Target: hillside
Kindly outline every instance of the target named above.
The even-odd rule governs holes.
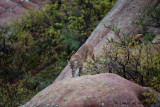
[[[40,106],[44,105],[51,106],[70,106],[77,107],[75,106],[99,107],[103,106],[107,107],[118,106],[127,106],[131,107],[135,106],[139,107],[150,106],[143,102],[144,98],[143,94],[149,92],[149,88],[145,87],[142,87],[119,76],[111,73],[107,74],[99,74],[91,76],[88,75],[86,76],[71,78],[71,71],[69,65],[67,65],[60,74],[54,82],[54,83],[40,92],[34,97],[25,105],[23,105],[27,107],[32,106]],[[103,47],[106,43],[106,38],[111,39],[111,37],[117,40],[119,40],[115,34],[112,30],[105,27],[104,25],[113,26],[115,25],[119,27],[123,33],[127,35],[131,35],[144,32],[142,28],[136,28],[132,26],[132,22],[138,20],[139,18],[144,16],[143,11],[148,5],[156,6],[159,3],[158,0],[122,0],[118,0],[112,9],[103,19],[92,33],[86,42],[91,43],[94,47],[94,52],[96,56],[100,55],[102,51],[101,51]],[[153,95],[159,96],[155,91],[151,91],[155,94]],[[157,72],[159,75],[159,68]],[[151,98],[148,100],[147,101],[151,101]],[[158,59],[159,57],[158,53],[157,55]],[[157,77],[157,83],[159,80]],[[154,106],[159,106],[155,104]],[[151,47],[154,49],[156,48]],[[149,103],[152,104],[154,103]]]
[[[99,22],[110,9],[111,9],[115,2],[115,0],[112,1],[108,0],[94,0],[90,1],[82,0],[72,0],[72,2],[67,0],[59,1],[61,0],[50,0],[48,5],[43,5],[43,8],[33,9],[26,9],[27,14],[23,14],[15,17],[12,16],[12,19],[19,18],[19,20],[14,20],[10,23],[9,19],[8,19],[2,14],[5,21],[0,27],[0,101],[0,106],[18,106],[25,103],[38,92],[40,91],[52,83],[59,74],[67,62],[67,59],[82,45]],[[24,8],[21,3],[34,3],[30,1],[18,1],[19,6]],[[6,3],[11,3],[15,6],[15,3],[10,1],[2,1],[3,5],[9,5]],[[9,7],[5,9],[7,13],[11,13],[13,15],[12,8]],[[20,18],[18,17],[23,16]]]
[[[103,106],[107,107],[118,106],[127,106],[131,107],[135,106],[139,107],[150,106],[159,106],[160,100],[160,48],[159,33],[160,25],[160,9],[159,0],[68,0],[50,0],[48,5],[43,5],[42,9],[40,0],[24,0],[20,1],[16,0],[1,0],[0,5],[1,14],[0,39],[0,106],[6,106],[39,107],[44,106],[55,107],[59,106],[72,107],[82,106],[89,107],[99,107]],[[75,64],[80,63],[84,66],[82,76],[77,77],[78,69],[76,71],[76,78],[71,78],[71,74],[72,65],[69,65],[71,61],[67,64],[67,62],[74,53],[84,55],[81,50],[84,43],[90,43],[89,47],[94,47],[94,57],[92,61],[86,58],[87,63],[79,62],[80,57],[74,60]],[[15,20],[11,23],[8,18],[16,19],[17,18],[21,21]],[[27,12],[27,14],[22,14],[23,12]],[[32,6],[32,9],[27,8]]]

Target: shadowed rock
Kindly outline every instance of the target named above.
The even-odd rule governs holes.
[[[34,97],[26,104],[22,107],[103,107],[101,106],[108,107],[143,107],[141,100],[143,100],[143,98],[142,93],[147,92],[148,92],[148,88],[143,87],[138,85],[123,78],[115,74],[105,73],[103,74],[91,75],[87,75],[70,79],[65,80],[57,82],[56,83],[49,86],[42,91],[40,92]]]
[[[5,11],[6,13],[6,9],[1,6],[0,7],[0,15],[4,13]]]

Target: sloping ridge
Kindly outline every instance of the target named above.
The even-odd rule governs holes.
[[[108,29],[103,26],[105,25],[111,26],[115,25],[119,28],[122,29],[120,30],[126,34],[127,34],[130,32],[137,34],[136,33],[140,30],[138,29],[134,30],[136,29],[132,26],[132,22],[136,20],[140,17],[143,17],[143,13],[142,13],[145,8],[149,5],[149,6],[153,5],[157,5],[158,4],[158,0],[118,0],[114,6],[111,10],[103,19],[92,33],[86,42],[87,42],[91,43],[94,47],[94,52],[95,56],[98,55],[98,51],[99,53],[103,45],[105,45],[106,41],[106,38],[110,39],[111,37],[115,38],[115,36],[113,32]],[[61,73],[54,82],[55,82],[66,79],[71,77],[71,71],[68,65],[63,69],[63,70]]]

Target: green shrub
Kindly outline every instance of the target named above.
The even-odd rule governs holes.
[[[2,31],[2,37],[1,44],[3,44],[3,39],[7,43],[7,47],[1,47],[4,48],[0,53],[1,57],[0,74],[3,81],[11,81],[15,78],[17,78],[22,75],[26,72],[30,71],[34,75],[39,72],[43,71],[44,68],[53,64],[53,72],[59,72],[57,73],[53,73],[58,75],[66,63],[66,59],[67,59],[78,49],[80,45],[84,43],[87,38],[98,23],[111,8],[115,1],[110,2],[109,0],[96,0],[92,1],[86,0],[73,0],[69,3],[67,0],[63,0],[60,2],[55,2],[51,4],[45,6],[40,10],[33,10],[31,9],[28,13],[23,15],[21,21],[14,21],[9,27]],[[7,38],[7,32],[10,32],[10,36]]]
[[[85,41],[99,22],[104,16],[112,7],[114,5],[115,1],[110,2],[110,0],[73,0],[69,1],[65,0],[59,1],[51,1],[50,4],[46,5],[40,10],[34,10],[30,9],[27,13],[22,16],[21,21],[14,21],[10,25],[6,26],[0,27],[0,79],[3,85],[1,88],[2,91],[9,87],[17,87],[19,83],[19,79],[26,79],[30,80],[34,83],[25,88],[27,90],[35,86],[40,90],[51,83],[61,71],[66,64],[67,64],[66,60],[70,58],[70,57]],[[12,105],[19,105],[13,101]],[[30,73],[30,75],[26,76],[27,73]],[[11,92],[10,96],[14,96]],[[44,84],[41,87],[40,84]],[[4,97],[1,99],[5,99],[5,95]],[[20,88],[24,88],[23,86]],[[13,85],[18,84],[15,86]],[[28,99],[28,97],[25,98]]]
[[[84,75],[92,75],[102,73],[114,73],[119,75],[125,78],[142,86],[150,87],[151,88],[150,92],[146,93],[143,93],[145,99],[143,101],[144,104],[154,104],[159,103],[160,95],[159,97],[157,93],[155,93],[155,91],[160,92],[160,58],[159,49],[160,44],[156,45],[151,44],[145,45],[144,44],[144,43],[138,45],[138,43],[132,48],[129,47],[129,46],[131,39],[127,38],[127,35],[126,37],[122,37],[120,41],[117,41],[112,39],[107,41],[106,46],[104,46],[102,50],[100,55],[96,57],[94,61],[88,61],[84,69]]]
[[[159,32],[160,24],[160,5],[157,6],[149,6],[143,10],[144,16],[143,14],[143,18],[141,17],[139,17],[139,19],[133,22],[133,25],[136,27],[141,28],[144,30],[140,32],[143,33],[144,37],[143,36],[143,41],[146,45],[147,44],[151,41],[156,37],[158,32]]]
[[[0,106],[5,107],[16,107],[25,103],[32,97],[33,97],[34,94],[38,92],[35,89],[34,91],[29,89],[26,89],[28,88],[24,85],[28,85],[24,83],[26,83],[26,80],[20,80],[16,83],[10,84],[12,83],[1,84],[0,91]]]
[[[115,73],[127,79],[137,83],[144,86],[151,87],[156,90],[159,91],[160,91],[160,73],[159,75],[160,69],[160,62],[159,45],[151,45],[153,44],[148,45],[144,45],[143,43],[132,48],[128,48],[130,43],[127,37],[123,37],[122,36],[121,41],[109,40],[106,45],[108,46],[103,48],[100,57],[99,55],[93,63],[86,64],[89,65],[85,67],[85,73],[88,74],[100,73],[104,72]],[[109,47],[111,48],[106,48]]]
[[[156,92],[154,91],[160,92],[160,56],[159,52],[160,48],[159,49],[160,44],[151,44],[151,42],[157,34],[153,33],[153,31],[149,31],[151,27],[155,28],[159,28],[160,22],[159,24],[160,6],[156,7],[148,7],[144,12],[144,17],[139,19],[134,22],[133,23],[137,25],[143,29],[143,32],[139,32],[144,35],[142,39],[140,39],[140,42],[135,42],[135,44],[133,48],[129,47],[132,42],[133,35],[126,35],[125,33],[121,33],[122,34],[120,37],[120,29],[114,26],[112,27],[113,28],[105,26],[110,29],[114,32],[117,37],[119,41],[112,39],[111,40],[107,39],[106,47],[104,46],[101,52],[101,55],[97,56],[93,63],[89,61],[88,61],[84,69],[84,74],[92,74],[92,75],[100,73],[114,73],[119,75],[127,79],[143,86],[149,87],[152,89],[149,93],[145,93],[143,94],[146,99],[144,100],[144,104],[147,103],[152,104],[156,102],[160,102],[157,100],[160,99]]]
[[[66,16],[66,19],[68,19],[68,27],[76,32],[78,31],[80,37],[81,36],[86,36],[90,35],[90,34],[94,29],[101,19],[105,16],[107,12],[111,9],[115,2],[115,0],[111,2],[108,0],[71,0],[69,4],[68,1],[64,0],[62,0],[62,12],[63,10]]]
[[[136,21],[138,25],[142,26],[144,29],[148,27],[159,27],[160,25],[160,5],[156,6],[148,6],[144,11],[143,9],[144,15],[144,17],[142,18],[138,18],[140,19]]]

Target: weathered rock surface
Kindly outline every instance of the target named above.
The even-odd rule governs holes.
[[[142,93],[147,92],[148,92],[148,88],[143,87],[138,85],[123,78],[115,74],[109,73],[105,73],[103,74],[91,75],[87,75],[79,77],[69,79],[57,82],[56,83],[49,86],[42,91],[40,92],[34,97],[26,104],[22,107],[103,107],[101,106],[108,107],[143,107],[143,105],[141,101],[143,98]]]
[[[106,38],[110,39],[111,37],[115,38],[115,36],[113,32],[108,29],[104,27],[104,24],[110,26],[117,25],[118,29],[119,27],[123,33],[128,34],[131,32],[132,33],[138,33],[140,29],[133,30],[135,29],[133,25],[132,27],[132,22],[136,20],[140,17],[143,17],[143,13],[142,13],[145,8],[149,5],[149,6],[153,5],[157,5],[158,4],[158,0],[118,0],[114,7],[112,9],[104,18],[99,24],[95,30],[92,33],[86,42],[87,42],[91,43],[94,47],[94,54],[97,55],[98,55],[102,47],[106,42]],[[67,65],[61,73],[57,78],[55,81],[55,82],[66,79],[71,77],[71,71],[68,65]]]
[[[0,22],[1,26],[2,24],[6,24],[5,25],[10,23],[10,19],[14,19],[13,20],[18,18],[19,19],[22,14],[23,13],[27,11],[29,7],[30,8],[35,9],[39,9],[41,6],[42,1],[45,1],[43,0],[0,0]]]

